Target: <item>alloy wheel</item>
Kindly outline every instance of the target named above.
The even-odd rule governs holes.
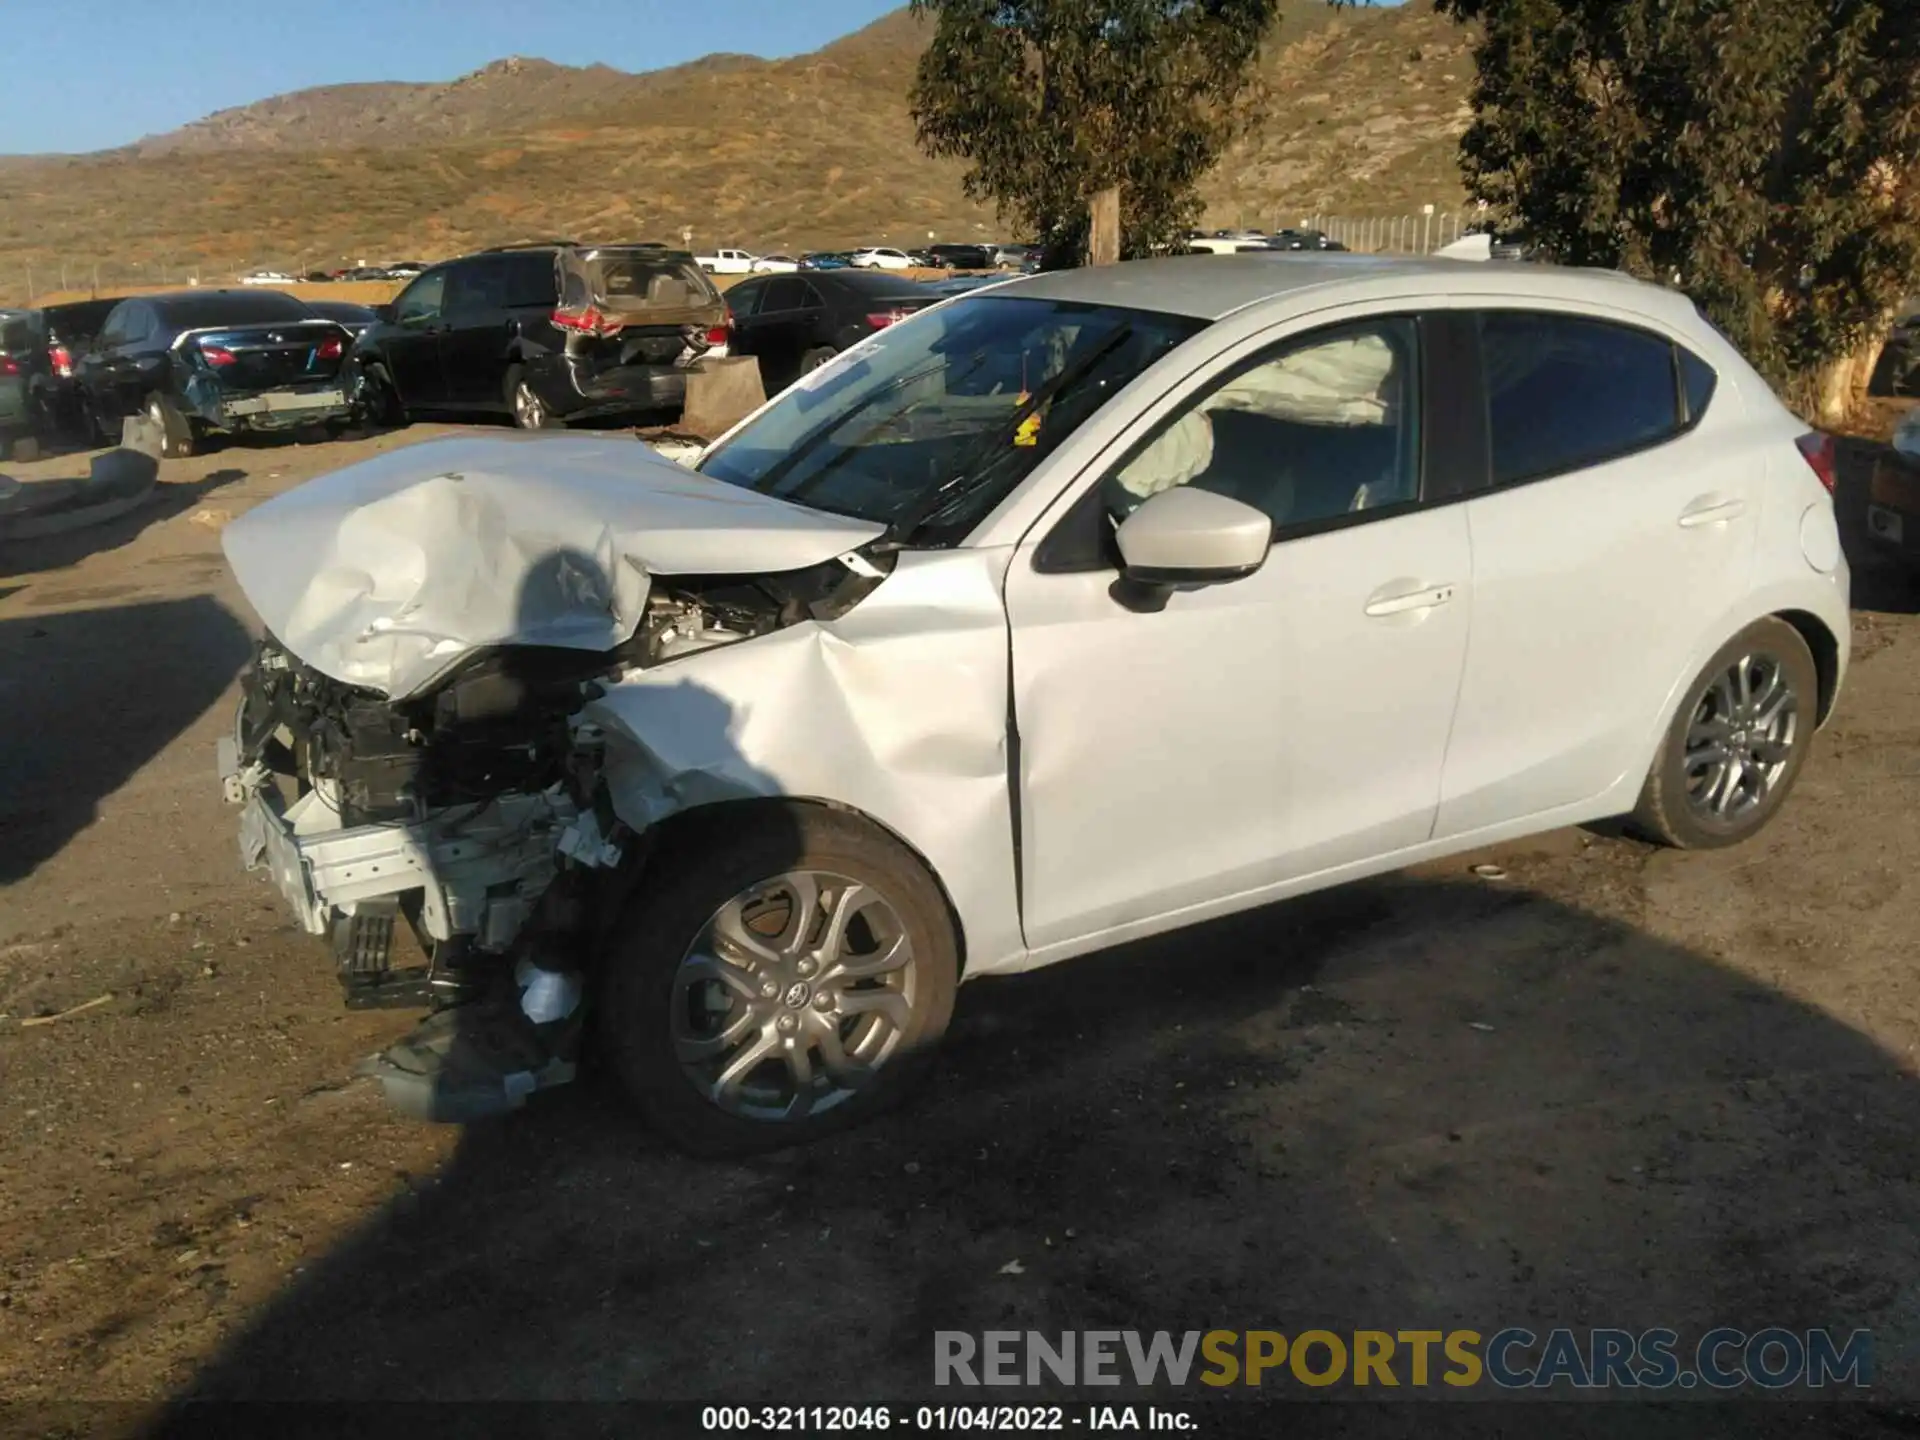
[[[544,428],[546,423],[545,407],[524,379],[515,384],[512,402],[513,413],[517,425],[522,429],[533,430]]]
[[[1766,801],[1783,776],[1801,734],[1800,702],[1780,661],[1769,654],[1743,654],[1715,675],[1698,701],[1686,732],[1685,771],[1688,806],[1704,821],[1720,827],[1738,824]]]
[[[797,1121],[841,1105],[862,1089],[901,1047],[921,998],[911,940],[895,905],[870,885],[820,870],[787,872],[741,892],[718,909],[688,947],[673,978],[671,1042],[682,1072],[701,1093],[728,1114],[761,1121]]]

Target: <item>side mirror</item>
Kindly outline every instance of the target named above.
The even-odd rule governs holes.
[[[1131,608],[1159,610],[1174,588],[1226,583],[1251,575],[1263,565],[1271,547],[1272,521],[1264,512],[1229,496],[1181,485],[1151,496],[1118,527],[1115,538],[1122,560],[1122,577],[1114,597]]]
[[[383,303],[370,306],[378,322],[385,324],[394,324],[394,306],[390,303]]]

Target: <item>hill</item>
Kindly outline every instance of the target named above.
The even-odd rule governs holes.
[[[649,74],[512,57],[445,84],[382,82],[305,90],[218,113],[175,131],[97,155],[0,159],[0,296],[65,282],[113,284],[226,276],[253,265],[305,270],[403,256],[431,257],[532,236],[677,240],[690,227],[696,244],[737,243],[771,250],[998,235],[997,217],[960,194],[960,165],[929,160],[917,150],[905,98],[926,31],[905,10],[810,54],[775,62],[727,52]],[[1463,34],[1419,0],[1396,9],[1334,11],[1317,0],[1289,0],[1279,34],[1262,63],[1263,120],[1225,159],[1205,189],[1213,223],[1290,223],[1319,210],[1362,215],[1458,202],[1453,154],[1471,71]]]

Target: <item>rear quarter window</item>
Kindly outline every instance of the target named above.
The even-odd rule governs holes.
[[[1676,347],[1680,368],[1682,387],[1686,405],[1686,423],[1695,423],[1703,416],[1717,387],[1717,375],[1708,363],[1684,348]]]
[[[1543,478],[1618,458],[1676,436],[1688,424],[1677,379],[1675,347],[1665,338],[1623,325],[1567,315],[1517,311],[1483,313],[1479,319],[1483,373],[1485,378],[1493,482],[1496,486]]]

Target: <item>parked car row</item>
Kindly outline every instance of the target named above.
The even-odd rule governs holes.
[[[701,357],[727,354],[728,308],[691,254],[654,245],[583,246],[559,242],[486,251],[425,267],[390,303],[375,306],[297,298],[268,284],[94,300],[0,315],[0,440],[27,433],[106,444],[128,416],[145,415],[160,428],[164,456],[188,455],[211,437],[301,428],[321,432],[361,421],[400,423],[419,411],[501,415],[529,430],[602,415],[672,411],[683,405],[687,372]]]
[[[1038,246],[1011,243],[936,244],[917,249],[878,245],[828,252],[807,252],[797,257],[785,254],[757,255],[744,249],[722,248],[696,257],[698,264],[710,274],[739,275],[794,272],[798,270],[850,268],[891,270],[930,269],[989,270],[1024,269],[1038,253]]]
[[[1190,231],[1186,238],[1186,253],[1234,254],[1274,251],[1345,251],[1348,247],[1317,230],[1285,228],[1272,233],[1253,230],[1219,230],[1211,232]]]

